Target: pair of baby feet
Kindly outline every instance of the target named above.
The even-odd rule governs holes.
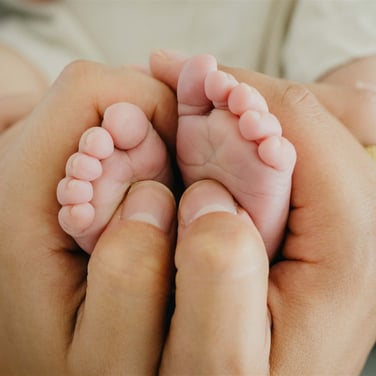
[[[243,83],[238,83],[235,78],[217,69],[217,62],[212,56],[200,55],[190,59],[185,63],[179,78],[177,92],[179,117],[177,135],[177,159],[186,186],[203,179],[216,179],[231,192],[235,199],[249,214],[263,237],[269,257],[272,258],[282,239],[289,210],[291,178],[296,159],[295,149],[291,143],[283,137],[280,122],[269,111],[265,99],[253,88]],[[137,106],[127,103],[117,103],[107,108],[101,127],[90,128],[81,137],[77,152],[68,159],[66,166],[66,177],[60,181],[57,190],[58,200],[62,207],[59,213],[59,222],[64,231],[73,237],[80,247],[90,254],[99,238],[132,183],[142,180],[156,180],[167,185],[171,185],[172,176],[166,147],[143,112]]]

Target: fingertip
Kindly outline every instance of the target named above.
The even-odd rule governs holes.
[[[218,182],[210,180],[205,180],[194,184],[186,190],[181,199],[179,207],[179,217],[181,225],[187,226],[200,217],[213,212],[226,212],[236,214],[237,212],[237,205],[230,193]]]
[[[217,355],[216,365],[223,369],[224,364],[242,366],[242,374],[264,374],[267,367],[269,356],[268,334],[270,330],[267,318],[268,257],[261,237],[247,213],[237,205],[231,195],[225,188],[215,181],[201,181],[190,187],[183,195],[179,209],[180,218],[178,239],[175,258],[176,270],[176,306],[173,317],[174,328],[178,328],[188,343],[197,343],[197,337],[201,340],[197,347],[214,348]],[[210,364],[206,354],[177,352],[169,364],[190,364],[189,374],[199,374],[200,364]],[[240,359],[246,351],[246,361]],[[229,373],[240,373],[238,368]]]
[[[206,180],[194,184],[185,192],[181,200],[179,208],[178,244],[176,254],[177,267],[181,266],[193,270],[205,270],[209,273],[216,271],[214,265],[218,266],[217,270],[235,274],[251,272],[260,268],[263,272],[267,269],[268,261],[264,243],[252,220],[243,208],[239,207],[229,192],[220,184],[214,181]]]
[[[173,51],[164,49],[153,50],[149,58],[150,70],[153,76],[167,85],[176,91],[177,87],[178,80],[182,69],[185,62],[186,58],[178,53],[174,53]]]
[[[152,225],[166,233],[171,231],[174,221],[176,209],[176,205],[174,197],[171,191],[163,184],[153,181],[145,181],[143,182],[138,182],[132,186],[128,193],[122,209],[121,216],[122,221],[127,220],[146,223]]]

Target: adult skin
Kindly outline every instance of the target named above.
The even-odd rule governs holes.
[[[105,108],[114,102],[127,101],[137,104],[165,137],[171,141],[176,120],[176,106],[174,96],[167,87],[148,76],[127,68],[111,69],[97,64],[78,62],[67,67],[43,100],[28,117],[3,132],[0,137],[0,266],[0,374],[5,375],[76,375],[155,374],[163,346],[167,304],[170,294],[174,232],[175,204],[172,194],[164,187],[135,186],[129,193],[127,202],[114,217],[90,260],[83,254],[75,251],[75,246],[59,227],[57,220],[56,184],[64,174],[64,165],[68,156],[76,150],[79,138],[83,131],[92,126],[99,125]],[[159,226],[127,219],[147,209]]]
[[[376,234],[375,229],[376,207],[376,169],[374,163],[353,136],[331,115],[322,107],[314,95],[306,87],[270,78],[245,70],[222,67],[240,81],[247,82],[258,89],[267,99],[270,109],[280,120],[286,137],[294,144],[297,150],[298,160],[293,178],[291,209],[286,240],[282,250],[283,260],[270,267],[268,305],[272,321],[271,332],[271,354],[270,358],[271,374],[280,375],[350,375],[359,373],[376,339],[376,301],[374,295],[376,287]],[[151,69],[154,75],[176,90],[177,78],[183,62],[168,54],[159,51],[151,56]],[[168,359],[170,364],[184,374],[184,364],[197,362],[196,358],[189,352],[184,359]],[[174,348],[166,354],[178,352]]]
[[[97,64],[78,62],[67,68],[42,101],[29,116],[4,131],[0,137],[0,169],[2,178],[0,188],[0,233],[2,241],[0,247],[0,373],[6,375],[157,375],[165,337],[167,311],[171,290],[175,209],[174,198],[167,188],[155,182],[143,182],[134,185],[98,242],[89,260],[62,231],[57,222],[58,204],[55,197],[56,184],[63,175],[66,158],[75,150],[80,136],[85,129],[99,124],[105,109],[114,102],[129,101],[141,107],[168,143],[174,138],[176,118],[176,103],[174,95],[167,87],[149,76],[129,68],[111,69]],[[249,333],[232,344],[234,355],[247,352],[247,368],[265,374],[268,364],[268,345],[264,343],[265,331],[253,338],[255,332],[264,326],[266,317],[267,263],[266,253],[260,237],[252,222],[241,209],[235,210],[233,199],[223,188],[212,182],[202,182],[199,186],[186,192],[179,209],[180,220],[177,258],[179,291],[177,295],[177,317],[182,317],[191,301],[199,308],[197,317],[192,317],[180,327],[173,326],[169,339],[174,338],[174,331],[200,330],[197,325],[204,318],[209,334],[216,322],[211,319],[210,310],[224,301],[231,306],[242,305],[244,313],[241,320],[233,320],[234,311],[224,310],[218,321],[228,329],[220,339],[223,347],[213,347],[211,335],[205,336],[201,349],[188,342],[188,350],[200,351],[212,347],[213,357],[196,365],[202,370],[218,370],[219,348],[228,357],[228,344],[235,331]],[[210,276],[222,279],[221,289],[208,278],[206,263],[198,271],[192,263],[191,252],[184,256],[202,236],[207,238],[207,247],[216,250]],[[232,263],[234,271],[252,262],[252,271],[245,280],[228,286],[221,272],[219,254],[227,255],[229,244],[240,254]],[[234,237],[218,236],[225,224]],[[218,294],[213,299],[202,301],[214,288]],[[247,312],[255,312],[256,305],[262,308],[252,321]],[[160,374],[167,374],[171,368],[165,361]],[[195,253],[200,266],[202,253],[201,246]],[[220,213],[209,214],[214,208],[220,208]],[[244,304],[244,293],[250,299]],[[250,350],[253,354],[252,363],[249,359]],[[254,267],[258,258],[260,267]]]
[[[0,131],[12,124],[23,116],[27,115],[40,100],[48,86],[47,80],[43,76],[31,63],[27,61],[15,51],[0,42],[0,111],[1,115],[0,120]]]
[[[127,198],[122,221],[117,215],[100,241],[89,263],[88,285],[86,281],[88,262],[81,254],[66,252],[75,248],[59,228],[56,221],[58,206],[54,200],[56,183],[61,177],[66,158],[75,150],[79,136],[88,127],[99,124],[104,108],[115,101],[126,100],[138,104],[164,135],[169,132],[169,126],[175,122],[175,101],[164,87],[150,79],[129,70],[114,71],[98,65],[79,63],[69,67],[46,98],[30,116],[16,127],[9,130],[0,139],[2,180],[1,191],[1,264],[4,268],[1,277],[2,326],[0,342],[2,349],[0,363],[4,374],[28,375],[59,374],[115,374],[120,373],[153,374],[158,364],[163,338],[163,327],[170,282],[171,237],[164,221],[158,229],[146,223],[127,220],[137,204],[153,193],[161,203],[152,214],[157,218],[161,213],[174,213],[172,199],[165,189],[155,184],[137,185]],[[181,272],[177,282],[178,307],[163,361],[163,371],[167,373],[182,365],[169,360],[169,355],[175,351],[171,339],[186,339],[185,329],[201,332],[198,323],[211,323],[208,313],[222,299],[205,301],[205,294],[194,294],[201,291],[208,293],[213,286],[192,283],[192,269],[197,274],[198,269],[188,267],[201,262],[201,251],[212,257],[201,264],[200,275],[203,280],[213,265],[224,267],[233,259],[234,241],[230,245],[217,235],[224,229],[234,229],[239,249],[250,249],[253,253],[245,252],[259,266],[250,277],[262,287],[249,294],[249,279],[243,285],[243,292],[249,296],[248,311],[265,301],[267,272],[264,249],[249,220],[223,211],[198,218],[199,222],[181,221],[177,253],[177,264]],[[211,358],[206,357],[208,347],[219,339],[207,336],[203,351],[193,343],[190,352],[183,354],[198,360],[199,369],[228,369],[229,373],[253,369],[264,373],[265,359],[256,364],[249,360],[249,349],[259,351],[257,342],[252,349],[252,338],[240,343],[222,341],[221,352],[215,345]],[[272,348],[272,358],[286,364],[282,374],[294,374],[296,333],[292,332],[290,353],[279,352]],[[275,324],[278,317],[283,321],[276,306],[272,312],[274,321],[273,336],[281,342],[290,340],[289,333],[276,335],[287,328]],[[220,290],[230,307],[244,299],[244,294],[232,294],[228,290]],[[203,307],[188,325],[178,325],[187,314],[190,306]],[[328,215],[325,196],[323,204],[313,211],[311,220],[319,217],[314,224]],[[250,333],[256,322],[247,318],[236,324],[235,329],[246,327]],[[181,218],[185,218],[184,209],[192,205],[185,205],[196,190],[190,190],[185,194],[180,211]],[[227,327],[234,312],[224,311],[219,321]],[[307,160],[306,171],[321,174],[313,160]],[[231,273],[244,264],[241,257],[229,264]],[[192,253],[190,244],[201,244],[204,236],[207,246]],[[310,227],[304,238],[314,247],[318,239],[306,235],[312,233]],[[321,320],[310,327],[311,331],[322,330]],[[264,304],[257,318],[266,321]],[[152,207],[149,203],[136,210],[143,212]],[[318,298],[313,307],[317,310],[323,301]],[[275,95],[277,109],[282,94]],[[326,188],[331,191],[333,182],[330,178]],[[307,354],[302,353],[301,362],[307,361]],[[307,313],[291,309],[290,314]],[[270,81],[261,78],[267,88]],[[356,209],[349,206],[347,214]],[[201,194],[204,186],[196,189]],[[226,335],[231,336],[231,325]],[[8,290],[17,291],[13,296]]]

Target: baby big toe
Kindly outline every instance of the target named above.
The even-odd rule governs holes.
[[[107,108],[105,112],[102,126],[108,131],[111,136],[116,147],[121,150],[129,150],[139,145],[146,137],[150,124],[149,120],[140,108],[130,103],[116,103]]]
[[[208,73],[212,71],[217,71],[217,61],[213,56],[207,55],[196,55],[186,61],[180,74],[177,87],[178,110],[179,116],[190,115],[205,115],[212,106],[211,100],[208,99],[205,90],[205,80]]]

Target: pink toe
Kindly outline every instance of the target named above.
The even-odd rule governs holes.
[[[296,152],[294,147],[288,140],[283,137],[275,136],[267,138],[259,144],[258,151],[260,157],[263,162],[271,167],[275,168],[277,170],[288,170],[292,171],[295,165],[296,161]]]
[[[109,157],[113,153],[114,147],[113,141],[111,136],[104,128],[100,127],[92,127],[85,132],[81,137],[79,144],[79,152],[87,154],[95,158],[100,159],[104,159]]]
[[[205,92],[208,99],[212,101],[215,108],[227,108],[228,97],[231,91],[234,87],[238,85],[237,80],[231,75],[221,71],[212,71],[207,74],[205,81]]]
[[[95,180],[102,175],[102,164],[98,159],[82,153],[74,153],[68,160],[66,166],[66,174],[67,176],[82,180],[91,181]]]
[[[60,225],[63,229],[67,233],[72,236],[76,236],[79,235],[89,227],[92,223],[94,219],[95,215],[95,211],[93,207],[89,202],[84,204],[79,204],[71,206],[64,206],[59,210],[58,218]]]
[[[228,105],[231,112],[236,115],[241,115],[248,110],[253,110],[261,112],[268,112],[268,107],[266,102],[263,96],[254,88],[244,83],[241,83],[233,89],[230,94],[228,100]]]
[[[93,188],[91,183],[87,181],[80,180],[69,178],[63,178],[59,183],[57,189],[57,196],[58,202],[62,205],[67,205],[78,204],[88,202],[92,199],[93,195]]]
[[[139,145],[145,138],[150,125],[150,122],[142,110],[137,106],[130,103],[117,103],[107,108],[104,115],[103,126],[111,135],[115,145],[118,149],[125,150],[131,149]]]
[[[198,55],[189,59],[184,65],[179,77],[177,88],[178,110],[180,116],[188,115],[203,115],[212,107],[212,103],[207,97],[205,91],[205,80],[208,73],[212,71],[217,71],[217,63],[215,57],[208,55]]]
[[[282,136],[282,130],[279,122],[277,118],[272,114],[268,112],[260,112],[252,110],[248,110],[242,114],[239,120],[239,128],[240,132],[245,139],[251,141],[261,140],[265,138],[273,135],[278,136]]]

